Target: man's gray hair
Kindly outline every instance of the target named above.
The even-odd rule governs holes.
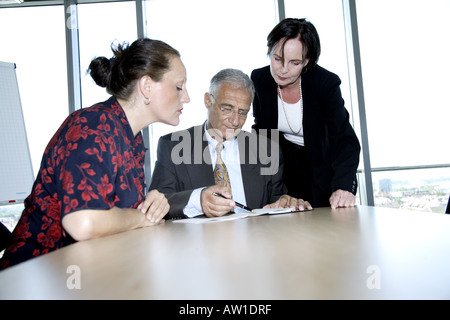
[[[247,90],[251,93],[252,97],[252,101],[253,101],[255,90],[253,82],[248,76],[248,75],[241,71],[242,70],[227,68],[229,69],[224,69],[220,71],[211,79],[210,84],[209,93],[214,96],[216,96],[222,84],[225,83],[229,84],[232,87],[236,89],[243,89]]]

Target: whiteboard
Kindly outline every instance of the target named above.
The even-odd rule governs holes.
[[[33,172],[26,131],[20,98],[16,73],[16,67],[14,63],[0,62],[0,205],[10,204],[23,202],[31,191],[34,180]]]

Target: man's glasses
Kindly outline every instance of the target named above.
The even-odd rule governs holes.
[[[233,113],[237,113],[240,119],[246,119],[248,114],[249,110],[240,110],[236,111],[229,107],[217,104],[215,98],[211,93],[210,95],[213,99],[213,103],[216,103],[217,105],[223,114],[224,116],[229,117],[233,115],[235,114]]]

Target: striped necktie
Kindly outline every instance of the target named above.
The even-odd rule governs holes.
[[[216,151],[217,155],[216,163],[214,171],[214,176],[215,184],[221,185],[226,187],[229,189],[230,195],[232,195],[231,191],[231,187],[230,180],[227,169],[224,163],[223,162],[221,155],[221,151],[223,150],[223,145],[222,143],[218,143],[216,147]]]

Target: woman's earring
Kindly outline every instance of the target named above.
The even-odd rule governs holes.
[[[151,103],[151,98],[150,97],[146,99],[145,98],[144,102],[147,106],[148,105]]]

